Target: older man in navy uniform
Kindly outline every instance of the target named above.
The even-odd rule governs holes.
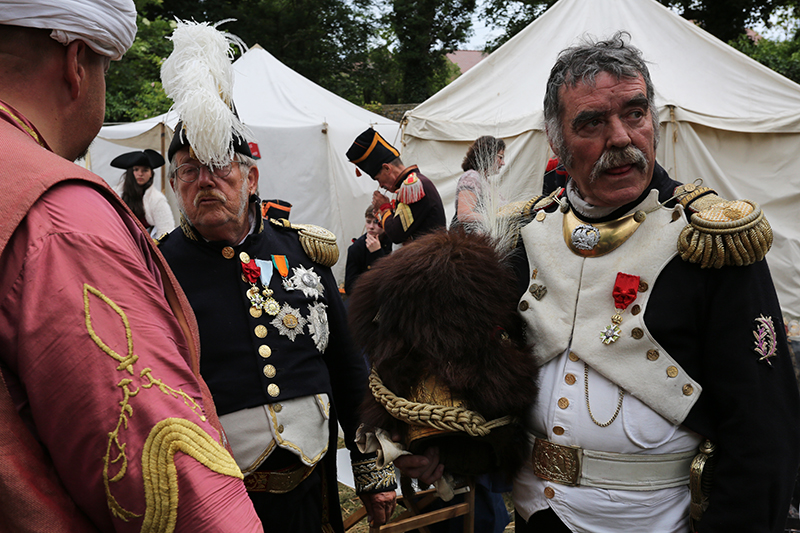
[[[198,320],[202,348],[201,372],[209,385],[249,493],[266,529],[285,532],[319,531],[326,523],[341,532],[335,464],[338,420],[343,426],[349,448],[358,424],[357,411],[365,390],[366,370],[362,358],[352,349],[346,328],[345,314],[330,267],[338,257],[334,236],[320,227],[290,224],[287,220],[262,219],[256,194],[259,173],[246,142],[236,138],[234,158],[230,165],[211,169],[194,158],[179,129],[169,149],[170,181],[181,207],[181,226],[161,242],[160,248],[185,291]],[[352,452],[353,464],[359,492],[376,523],[385,521],[394,507],[393,473],[374,468],[374,459]]]
[[[391,193],[398,193],[393,201],[379,191],[373,193],[373,211],[385,233],[393,243],[400,244],[434,230],[447,227],[443,205],[439,194],[433,182],[421,173],[416,165],[406,167],[399,156],[399,152],[376,131],[370,128],[357,137],[346,154],[349,160],[365,172],[382,187]]]

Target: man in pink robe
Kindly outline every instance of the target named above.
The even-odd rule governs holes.
[[[11,531],[176,531],[253,532],[262,531],[224,437],[208,389],[199,376],[197,323],[184,295],[159,252],[128,209],[100,178],[70,162],[83,153],[102,125],[105,101],[104,75],[110,59],[118,59],[131,44],[135,31],[135,9],[132,0],[39,0],[23,3],[0,0],[0,305],[0,532]]]

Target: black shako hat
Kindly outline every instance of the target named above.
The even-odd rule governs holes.
[[[191,147],[184,130],[185,129],[183,121],[179,121],[176,126],[174,134],[168,150],[168,158],[171,162],[177,151],[185,147]],[[248,142],[244,138],[237,134],[232,129],[231,143],[235,152],[253,158]]]
[[[355,164],[374,179],[380,171],[384,163],[390,163],[400,156],[399,152],[390,144],[376,131],[371,127],[357,137],[345,155],[349,161]]]
[[[151,149],[146,149],[143,151],[135,151],[122,154],[113,159],[110,164],[113,167],[127,170],[128,169],[135,166],[145,166],[154,169],[158,168],[164,165],[165,161],[161,154]]]

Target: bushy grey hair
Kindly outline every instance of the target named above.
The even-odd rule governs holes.
[[[619,79],[637,79],[641,74],[646,86],[648,105],[653,124],[656,147],[659,139],[659,120],[654,98],[654,89],[647,65],[643,58],[640,50],[630,44],[630,34],[621,30],[607,40],[595,41],[588,37],[580,44],[563,50],[559,55],[548,79],[544,101],[544,112],[546,132],[550,141],[557,149],[562,160],[570,155],[564,143],[561,103],[559,99],[559,91],[562,86],[575,86],[580,83],[594,85],[596,76],[604,71]]]

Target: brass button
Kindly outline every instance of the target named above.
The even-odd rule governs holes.
[[[282,410],[282,405],[279,403],[277,403],[273,405],[273,410],[277,413],[281,412]]]
[[[235,253],[232,247],[228,246],[227,246],[222,249],[222,254],[225,259],[230,259],[234,257]]]
[[[576,383],[576,378],[574,374],[568,373],[565,377],[565,381],[568,385],[572,385]]]
[[[280,388],[275,384],[271,384],[267,387],[267,391],[269,395],[273,397],[277,397],[280,393]]]
[[[560,436],[564,434],[565,430],[563,427],[559,426],[555,426],[553,429],[553,433]]]
[[[649,286],[646,281],[640,280],[638,288],[638,292],[645,292],[648,290]]]
[[[689,396],[693,394],[693,386],[690,384],[685,384],[682,389],[684,395]]]
[[[546,498],[551,499],[555,496],[555,492],[553,488],[547,486],[544,490],[544,494]]]
[[[283,433],[284,431],[284,426],[282,425],[278,425],[276,429],[278,433]]]
[[[644,335],[644,331],[640,328],[636,327],[631,330],[631,334],[634,339],[641,339]]]
[[[543,222],[544,221],[546,217],[546,213],[543,211],[539,211],[536,216],[536,221],[541,222]]]
[[[522,311],[526,311],[529,307],[529,303],[526,301],[524,300],[519,303],[519,310]]]
[[[246,264],[250,262],[250,257],[247,253],[243,251],[239,255],[241,262]]]
[[[264,312],[258,307],[252,306],[249,311],[252,317],[255,318],[260,318]]]
[[[696,186],[692,183],[688,183],[684,185],[683,188],[685,192],[691,192],[695,190]]]
[[[264,358],[268,358],[270,357],[272,352],[270,347],[266,345],[263,345],[259,346],[258,351],[259,355]]]
[[[536,300],[540,300],[547,294],[547,289],[544,285],[536,284],[535,283],[530,286],[529,291],[534,297]]]
[[[667,374],[670,378],[674,378],[678,376],[679,372],[676,366],[669,366],[667,369]]]
[[[254,328],[255,335],[259,338],[265,338],[267,335],[267,328],[263,325],[259,325]]]
[[[648,360],[652,361],[656,361],[659,357],[659,351],[656,349],[651,349],[647,351],[647,356]]]
[[[575,354],[572,352],[570,352],[568,358],[569,356],[570,361],[576,362],[579,361],[579,357]]]
[[[569,405],[569,400],[563,397],[558,400],[558,407],[562,409],[566,409]]]
[[[263,371],[264,375],[268,378],[274,378],[276,374],[276,368],[272,365],[268,365],[270,364],[264,366]]]
[[[631,311],[632,315],[637,315],[641,312],[641,308],[640,305],[636,304],[632,306]]]

